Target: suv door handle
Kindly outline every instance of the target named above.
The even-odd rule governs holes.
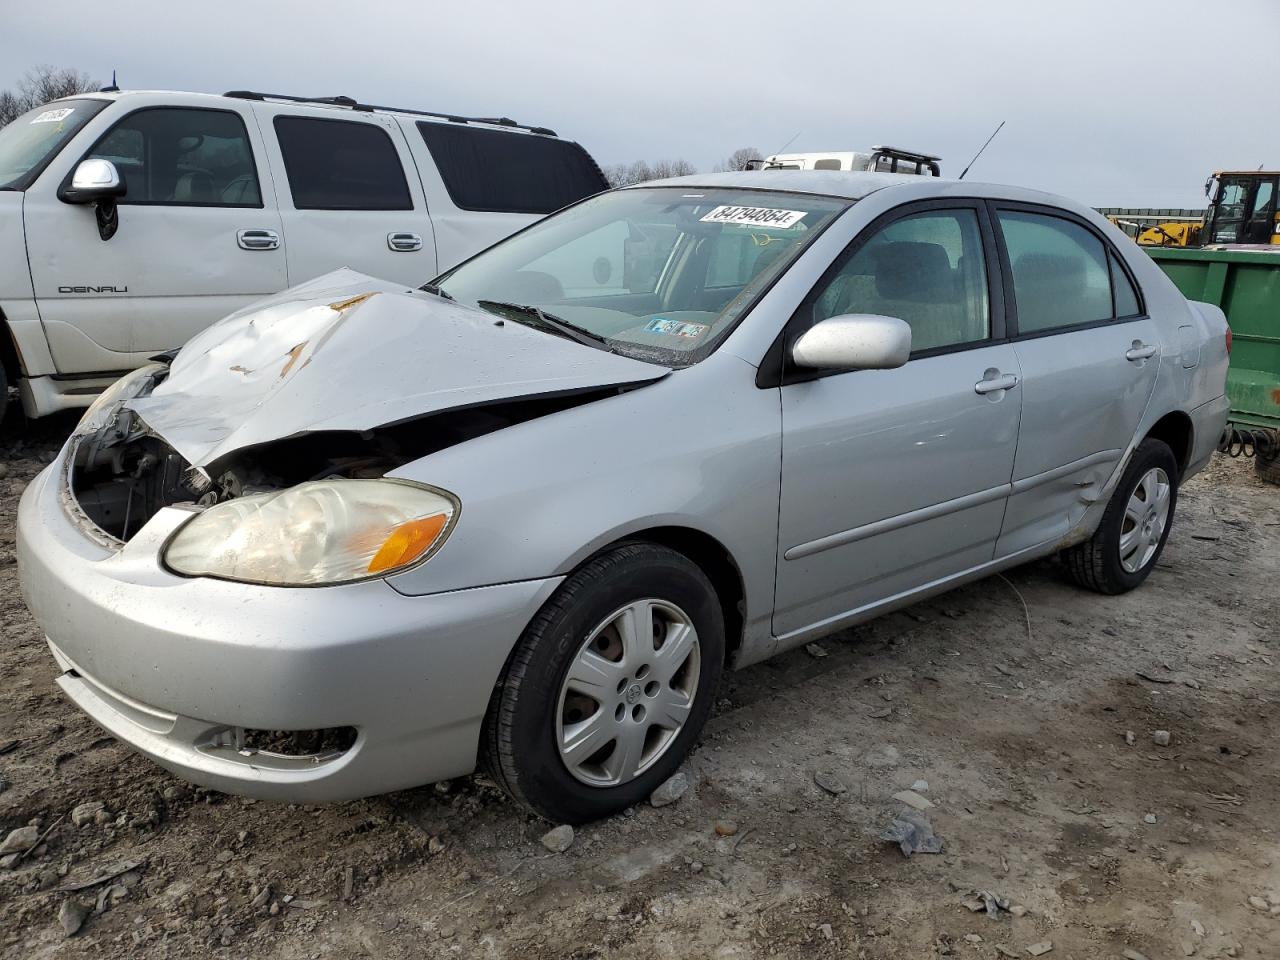
[[[1134,340],[1130,349],[1126,351],[1125,356],[1127,360],[1135,362],[1153,357],[1157,352],[1157,347],[1154,345],[1147,345],[1139,340]]]
[[[253,251],[264,251],[278,249],[281,241],[278,233],[272,230],[260,229],[242,229],[237,232],[237,243],[241,249]]]
[[[393,232],[388,234],[387,241],[388,246],[392,251],[403,252],[412,252],[421,249],[423,242],[421,237],[417,234],[405,232]]]
[[[987,370],[984,375],[984,379],[975,384],[974,390],[977,394],[982,395],[1011,389],[1019,384],[1019,379],[1016,375],[1010,374],[1001,375],[998,370]]]

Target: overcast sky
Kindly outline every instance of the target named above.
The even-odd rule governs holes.
[[[883,143],[940,154],[945,175],[956,176],[1001,119],[1008,124],[969,175],[970,179],[1014,183],[1065,194],[1093,205],[1199,206],[1204,178],[1214,168],[1280,167],[1280,111],[1276,106],[1274,58],[1280,50],[1280,0],[850,0],[823,4],[792,0],[597,2],[557,0],[515,2],[376,0],[339,4],[274,0],[73,2],[0,0],[0,86],[11,86],[32,63],[77,67],[106,80],[116,68],[122,88],[215,91],[246,88],[306,95],[346,94],[365,101],[479,115],[501,114],[547,126],[583,143],[601,163],[683,157],[705,171],[737,147],[801,150],[856,149]]]

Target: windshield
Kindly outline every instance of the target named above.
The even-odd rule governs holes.
[[[25,190],[58,152],[89,120],[106,106],[109,101],[97,99],[74,99],[56,101],[36,108],[18,117],[0,130],[0,189]]]
[[[662,187],[626,189],[599,195],[538,223],[443,275],[433,288],[460,302],[515,318],[512,307],[531,308],[600,340],[607,350],[673,366],[697,362],[711,352],[770,283],[826,225],[848,206],[848,201],[784,192]],[[525,317],[537,324],[536,312],[525,310]]]

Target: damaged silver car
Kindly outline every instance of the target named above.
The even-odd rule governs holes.
[[[1107,594],[1135,588],[1154,568],[1170,528],[1180,483],[1208,462],[1224,423],[1228,330],[1218,308],[1187,302],[1154,264],[1094,211],[1025,190],[918,177],[826,172],[708,174],[597,195],[536,224],[416,290],[342,270],[258,303],[201,333],[176,354],[123,378],[93,405],[59,456],[24,492],[18,526],[21,585],[61,671],[61,689],[107,730],[182,777],[226,791],[304,803],[358,797],[467,774],[481,765],[523,805],[555,821],[583,822],[640,801],[675,770],[697,741],[725,667],[740,667],[995,571],[1059,552],[1072,579]]]

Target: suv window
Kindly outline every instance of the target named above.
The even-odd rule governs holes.
[[[455,205],[464,210],[546,214],[609,188],[597,165],[580,145],[537,134],[524,134],[459,125],[419,121],[417,126]]]
[[[244,122],[238,113],[224,110],[164,107],[139,109],[120,120],[95,145],[86,156],[108,160],[115,164],[128,190],[120,203],[137,204],[262,207],[258,178]]]
[[[1060,217],[1016,211],[1002,210],[998,215],[1012,270],[1019,333],[1033,333],[1109,320],[1115,316],[1106,250],[1101,240],[1081,225]]]
[[[912,327],[912,353],[986,340],[991,333],[986,267],[976,210],[930,211],[905,217],[886,225],[858,247],[817,292],[812,323],[842,314],[876,314],[901,318]]]
[[[413,207],[403,168],[393,141],[384,129],[371,123],[292,116],[275,116],[274,124],[295,209],[334,210],[407,210]]]

